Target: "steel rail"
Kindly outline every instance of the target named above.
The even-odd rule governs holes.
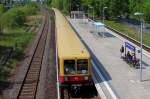
[[[22,83],[21,88],[19,91],[19,93],[17,97],[17,99],[35,99],[36,97],[36,93],[39,80],[40,73],[42,62],[44,52],[45,48],[46,41],[48,30],[48,16],[46,13],[45,20],[45,21],[42,32],[41,31],[40,37],[38,41],[38,43],[35,50],[31,60],[27,71],[24,79]]]

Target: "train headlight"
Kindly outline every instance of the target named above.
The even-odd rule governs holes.
[[[88,76],[86,76],[85,75],[84,80],[88,80]]]
[[[68,81],[68,77],[64,77],[64,81]]]

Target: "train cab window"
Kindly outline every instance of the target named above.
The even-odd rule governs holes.
[[[67,74],[75,74],[76,73],[75,64],[75,60],[64,60],[64,73]]]
[[[88,72],[88,60],[86,59],[79,59],[81,60],[77,60],[77,73],[82,74],[87,74]]]

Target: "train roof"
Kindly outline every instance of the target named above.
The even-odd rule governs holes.
[[[80,40],[79,39],[75,32],[70,25],[66,19],[61,13],[59,10],[55,9],[53,9],[55,13],[56,30],[57,40],[58,56],[60,58],[73,58],[71,59],[78,58],[89,58],[90,56],[87,50]]]

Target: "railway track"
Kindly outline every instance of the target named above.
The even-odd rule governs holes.
[[[100,99],[100,97],[98,95],[94,86],[92,87],[87,87],[89,86],[85,87],[84,87],[80,89],[80,92],[76,92],[78,93],[76,95],[74,91],[67,90],[69,89],[64,89],[64,92],[62,93],[64,93],[62,98],[61,96],[61,99]]]
[[[24,79],[22,83],[21,87],[19,91],[19,93],[17,97],[17,99],[35,99],[36,97],[36,93],[39,80],[40,73],[41,69],[42,61],[45,47],[48,31],[49,26],[48,28],[49,21],[47,20],[49,20],[48,17],[49,19],[47,12],[46,12],[44,25],[42,31],[40,35],[40,37],[38,41],[38,43],[35,50],[31,60],[27,71]]]
[[[126,39],[130,41],[140,47],[141,45],[139,44],[141,43],[136,40],[118,31],[108,26],[106,26],[108,29],[116,33]],[[147,46],[143,44],[143,49],[144,49],[149,52],[150,52],[150,47]]]
[[[46,93],[46,98],[44,99],[58,99],[57,96],[58,98],[57,94],[56,81],[56,49],[55,34],[55,17],[54,19],[55,15],[54,13],[51,9],[49,15],[51,20],[50,21],[50,32],[49,36],[50,34],[49,38],[50,37],[49,41],[48,45],[49,43],[48,54],[48,60],[46,61],[50,61],[47,63],[49,63],[47,69],[47,78],[46,85],[45,87],[47,88]]]

